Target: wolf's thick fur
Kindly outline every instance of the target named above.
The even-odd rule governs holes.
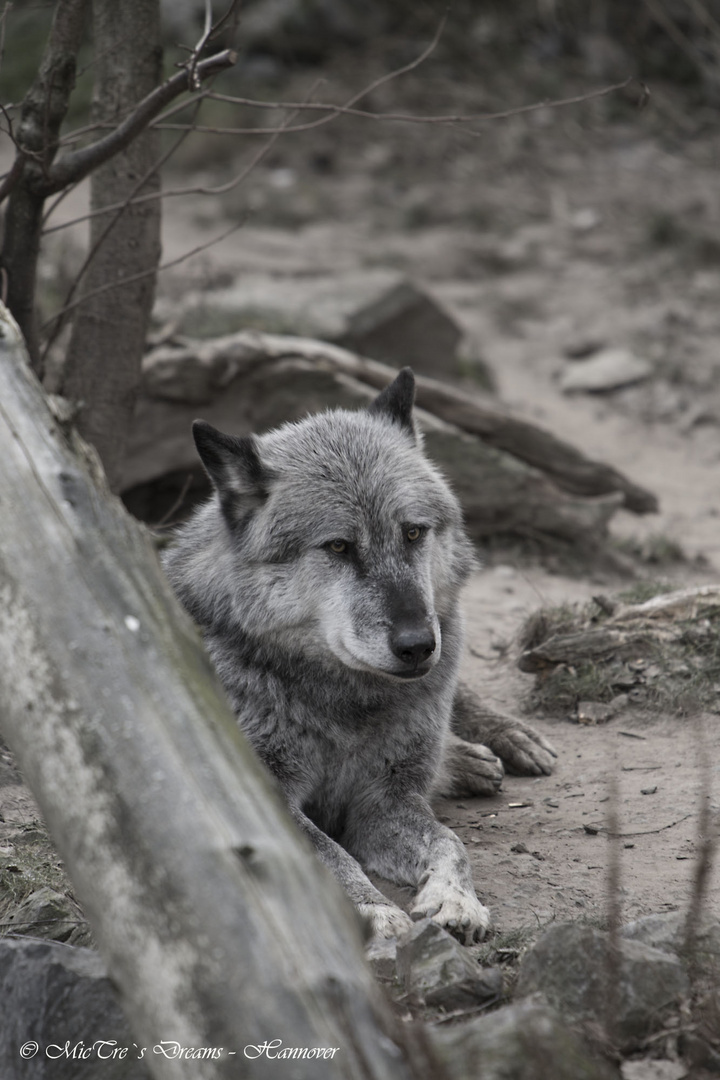
[[[409,918],[372,885],[361,868],[416,888],[411,917],[430,916],[467,941],[483,936],[490,916],[476,896],[463,844],[432,815],[429,794],[488,794],[498,789],[504,770],[492,750],[452,735],[452,720],[463,739],[491,744],[516,771],[548,772],[553,749],[527,726],[489,714],[457,682],[463,635],[457,596],[474,562],[457,501],[437,469],[424,457],[412,417],[414,378],[406,368],[365,412],[331,411],[246,439],[226,436],[200,421],[193,426],[198,449],[216,493],[179,532],[164,564],[178,596],[204,632],[206,644],[243,730],[282,789],[294,817],[378,935],[399,933]]]

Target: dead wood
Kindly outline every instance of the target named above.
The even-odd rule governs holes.
[[[416,379],[416,400],[419,407],[459,429],[482,439],[485,444],[507,453],[547,475],[561,489],[575,495],[600,496],[618,492],[622,494],[624,507],[636,513],[654,512],[658,509],[657,498],[610,466],[587,458],[580,451],[533,424],[516,418],[479,394],[462,390],[421,374]],[[145,360],[145,390],[150,395],[173,400],[209,402],[229,383],[265,363],[291,357],[308,359],[319,369],[348,375],[376,389],[383,389],[396,373],[385,364],[356,355],[344,349],[315,340],[250,331],[240,332],[214,341],[190,342],[180,348],[161,346],[150,353]]]
[[[156,347],[144,360],[143,392],[137,406],[121,490],[128,490],[179,470],[192,470],[198,464],[189,431],[192,420],[199,416],[235,435],[266,429],[328,407],[362,407],[396,374],[388,365],[356,356],[341,347],[310,339],[245,331],[222,338]],[[581,551],[586,558],[600,558],[623,571],[605,545],[608,521],[621,505],[626,505],[633,485],[623,477],[605,494],[587,498],[563,489],[557,478],[532,464],[532,453],[517,455],[499,445],[521,443],[511,433],[526,429],[525,448],[546,436],[539,428],[507,417],[475,395],[469,396],[432,378],[418,377],[418,416],[430,455],[449,476],[461,500],[471,535],[480,542],[500,533],[530,538],[547,547]],[[491,415],[497,432],[506,424],[507,438],[497,434],[488,440],[481,433]],[[568,447],[568,459],[583,457]],[[591,474],[595,463],[586,461],[586,473]]]

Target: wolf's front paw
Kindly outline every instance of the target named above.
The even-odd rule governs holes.
[[[383,938],[400,937],[413,925],[409,916],[396,905],[387,902],[385,903],[363,903],[357,905],[357,909],[360,914],[370,924],[371,938]]]
[[[500,789],[504,775],[503,763],[487,746],[462,740],[453,735],[449,735],[446,744],[442,761],[433,784],[433,794],[448,797],[494,796]]]
[[[428,917],[449,931],[464,944],[470,944],[483,939],[491,924],[490,913],[473,894],[468,893],[455,885],[430,879],[420,891],[410,912],[411,918],[415,921]]]
[[[501,757],[508,771],[523,775],[549,775],[553,768],[553,759],[557,758],[557,753],[548,740],[533,728],[521,721],[513,720],[503,729],[492,737],[492,750]]]
[[[502,762],[489,748],[478,743],[458,742],[452,749],[447,762],[452,779],[447,785],[447,794],[461,797],[479,795],[497,795],[500,790],[505,773]]]

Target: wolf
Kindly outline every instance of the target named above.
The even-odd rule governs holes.
[[[415,385],[412,371],[405,367],[365,410],[328,410],[258,436],[232,437],[199,420],[193,424],[194,443],[214,488],[212,496],[177,533],[163,563],[177,596],[202,630],[204,640],[240,726],[281,789],[292,816],[378,937],[400,936],[417,919],[429,917],[466,943],[481,939],[490,925],[490,915],[475,893],[468,857],[460,840],[436,819],[428,800],[435,795],[489,795],[499,790],[505,767],[520,773],[550,773],[555,750],[527,724],[492,713],[457,680],[464,635],[458,595],[475,562],[459,504],[445,479],[424,454],[413,411]],[[409,915],[388,900],[369,880],[367,872],[415,889]]]

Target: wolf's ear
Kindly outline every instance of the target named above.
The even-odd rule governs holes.
[[[401,369],[394,381],[386,387],[372,403],[368,408],[371,413],[386,415],[401,427],[406,429],[415,435],[415,429],[413,419],[413,406],[415,394],[415,379],[411,367]]]
[[[272,475],[261,462],[253,436],[235,437],[221,432],[203,420],[196,420],[191,427],[197,450],[207,474],[218,492],[223,510],[232,523],[236,523],[249,510],[261,504],[267,496]]]

